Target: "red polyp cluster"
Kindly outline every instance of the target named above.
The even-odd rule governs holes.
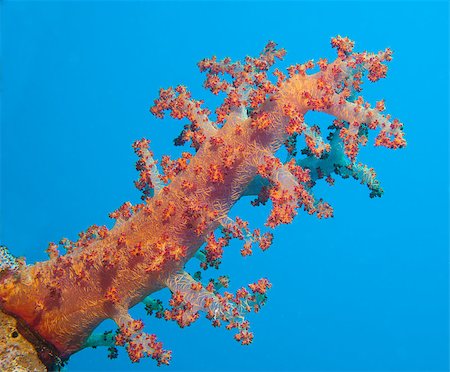
[[[406,146],[406,141],[404,138],[404,134],[402,131],[403,125],[398,119],[394,119],[390,125],[388,129],[384,130],[384,129],[381,130],[376,139],[375,144],[377,146],[382,146],[393,149],[401,148]]]
[[[179,292],[174,292],[171,299],[169,303],[171,307],[171,310],[165,310],[164,315],[165,320],[171,320],[176,321],[178,325],[182,328],[188,326],[198,319],[200,315],[198,312],[193,312],[193,306],[190,302],[185,302],[183,294]],[[193,290],[200,290],[194,286]]]
[[[227,245],[230,239],[234,238],[245,242],[241,252],[242,256],[248,256],[252,254],[252,244],[256,242],[263,251],[268,249],[272,243],[273,237],[273,233],[267,232],[261,233],[260,229],[256,229],[252,232],[250,231],[248,222],[243,220],[237,216],[234,221],[230,218],[226,218],[221,221],[222,231],[224,234],[223,242]],[[202,267],[206,269],[208,265],[205,263],[201,263]],[[206,263],[208,260],[208,253],[206,257]]]
[[[164,350],[162,347],[162,343],[157,341],[156,335],[149,335],[143,332],[144,325],[142,320],[137,320],[129,319],[121,324],[115,339],[115,344],[118,346],[125,346],[130,359],[134,363],[138,362],[143,358],[149,356],[157,361],[158,366],[164,364],[168,365],[171,358],[171,351]]]
[[[183,145],[187,140],[192,140],[192,146],[197,149],[199,148],[206,138],[216,131],[208,117],[209,110],[201,108],[203,101],[196,101],[192,99],[190,93],[182,86],[177,86],[175,89],[171,88],[160,90],[160,97],[154,101],[154,105],[150,109],[151,113],[160,118],[164,118],[164,111],[170,111],[171,118],[180,119],[186,118],[190,121],[190,125],[186,126],[179,137],[175,141],[175,145]]]
[[[205,248],[206,256],[206,261],[202,265],[203,268],[210,266],[218,268],[222,258],[223,252],[223,247],[227,246],[230,240],[226,238],[220,238],[216,240],[216,239],[213,233],[210,233],[207,239],[207,243]]]
[[[264,49],[260,56],[256,58],[246,57],[245,63],[237,62],[233,62],[228,57],[218,62],[215,56],[210,59],[203,59],[198,65],[201,72],[207,72],[207,77],[204,86],[210,90],[214,95],[224,91],[227,95],[222,104],[216,110],[217,119],[215,124],[221,124],[225,122],[233,112],[241,108],[256,109],[267,100],[267,95],[275,93],[278,89],[276,85],[269,81],[267,77],[267,72],[271,66],[275,63],[275,58],[282,59],[286,52],[282,49],[277,50],[275,43],[269,42]],[[218,74],[229,74],[233,80],[232,84],[220,78]],[[262,120],[259,124],[266,128],[267,120]]]
[[[151,196],[152,190],[161,188],[159,181],[158,173],[156,169],[156,163],[153,159],[153,153],[148,149],[150,141],[144,138],[143,139],[135,141],[132,146],[139,159],[136,163],[136,168],[139,172],[139,179],[135,183],[136,188],[143,192],[143,200]]]
[[[266,292],[271,286],[271,285],[267,279],[265,278],[261,278],[263,279],[259,279],[256,283],[250,284],[249,283],[249,288],[251,289],[254,294],[258,293],[262,295],[264,295]]]
[[[352,51],[354,47],[354,42],[347,37],[341,37],[339,34],[338,36],[331,39],[331,45],[332,47],[337,49],[338,53],[338,57],[341,59],[345,59]]]

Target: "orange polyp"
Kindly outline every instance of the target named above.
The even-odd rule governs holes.
[[[105,296],[105,298],[109,301],[113,303],[118,303],[119,301],[118,292],[116,287],[110,287],[106,293]]]

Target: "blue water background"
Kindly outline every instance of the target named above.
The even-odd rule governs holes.
[[[390,46],[394,51],[387,78],[374,84],[364,83],[363,98],[373,103],[384,97],[387,111],[404,122],[409,147],[396,151],[373,147],[374,135],[358,159],[375,168],[386,194],[380,199],[369,199],[369,190],[354,180],[337,179],[334,188],[321,181],[314,192],[334,206],[335,218],[323,221],[301,212],[293,224],[276,229],[274,246],[266,252],[242,259],[237,243],[227,249],[220,273],[230,275],[232,290],[266,276],[273,284],[266,307],[250,318],[255,337],[251,347],[240,346],[229,331],[214,328],[203,318],[185,330],[175,324],[144,316],[142,305],[131,311],[134,317],[144,317],[147,331],[156,334],[173,353],[171,366],[162,370],[212,370],[435,371],[448,369],[448,190],[448,38],[448,2],[121,2],[3,1],[2,10],[1,239],[17,256],[24,255],[30,263],[46,259],[46,243],[65,237],[76,239],[78,233],[93,223],[111,225],[108,214],[125,201],[139,202],[139,192],[133,187],[135,156],[130,144],[136,139],[148,137],[157,158],[166,153],[176,155],[181,151],[171,145],[184,124],[172,120],[158,121],[147,112],[160,87],[187,85],[196,99],[203,99],[211,110],[221,101],[202,88],[203,78],[195,65],[200,59],[214,55],[236,59],[258,54],[268,40],[273,40],[289,52],[279,68],[313,59],[336,57],[329,44],[331,36],[346,35],[356,41],[356,50],[378,51]],[[118,360],[109,361],[101,348],[75,354],[67,368],[72,371],[103,370],[158,370],[151,358],[132,365],[122,349]],[[261,226],[269,209],[251,207],[247,198],[231,213],[250,219],[253,227]],[[310,115],[307,122],[325,127],[332,121],[325,115]],[[167,290],[159,296],[167,301]]]

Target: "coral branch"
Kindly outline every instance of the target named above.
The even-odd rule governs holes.
[[[384,101],[377,102],[373,108],[360,95],[365,75],[371,83],[385,77],[392,52],[387,49],[376,54],[353,52],[354,43],[346,37],[336,36],[330,43],[337,51],[337,58],[331,62],[321,59],[287,67],[287,74],[277,69],[273,73],[276,81],[270,81],[269,70],[275,61],[286,54],[271,41],[257,58],[248,57],[242,62],[233,62],[228,58],[218,61],[216,57],[202,60],[198,66],[206,75],[205,86],[214,94],[225,93],[223,103],[217,108],[215,123],[209,119],[209,110],[202,108],[202,102],[193,100],[185,87],[162,89],[150,111],[161,119],[168,110],[172,118],[189,120],[174,145],[183,145],[189,140],[196,153],[184,151],[178,160],[165,155],[160,159],[161,175],[145,138],[132,144],[138,158],[136,166],[140,176],[135,185],[142,193],[142,204],[133,205],[127,201],[109,216],[117,221],[113,228],[92,225],[73,242],[66,239],[48,245],[49,260],[27,266],[23,260],[14,258],[4,246],[0,247],[0,310],[19,319],[28,333],[33,334],[36,348],[44,344],[52,353],[48,368],[66,360],[74,353],[87,346],[108,346],[111,358],[117,356],[116,346],[124,346],[133,363],[148,355],[159,364],[169,364],[171,353],[163,349],[156,336],[145,333],[143,321],[132,319],[127,310],[142,301],[150,315],[178,322],[181,327],[191,325],[202,311],[215,327],[225,323],[227,329],[237,329],[236,340],[243,344],[251,344],[253,337],[244,315],[250,311],[257,312],[265,302],[270,283],[262,279],[234,293],[218,291],[228,286],[228,278],[223,276],[204,285],[199,271],[192,277],[183,270],[187,262],[195,255],[203,269],[219,266],[225,248],[233,237],[243,241],[242,256],[252,254],[252,244],[257,243],[263,251],[270,246],[273,236],[271,232],[250,231],[248,223],[238,217],[231,219],[229,213],[234,204],[244,195],[258,195],[251,205],[273,205],[266,224],[270,228],[292,221],[300,208],[320,218],[334,216],[331,206],[313,196],[313,187],[323,178],[330,186],[335,183],[334,175],[357,179],[368,186],[371,198],[383,193],[373,169],[358,160],[359,148],[369,142],[370,130],[379,130],[374,145],[395,149],[406,146],[402,123],[384,114]],[[305,114],[310,111],[324,112],[335,117],[326,137],[318,126],[305,123]],[[101,321],[113,318],[119,328],[117,333],[91,334]],[[148,296],[166,287],[173,291],[169,309],[164,309],[162,303]],[[276,157],[283,144],[289,153],[285,163]],[[307,147],[297,152],[297,144],[302,135]],[[219,227],[223,236],[214,235]],[[319,72],[310,72],[317,65]]]
[[[206,317],[211,321],[213,326],[218,327],[225,321],[227,330],[235,328],[239,331],[234,338],[242,344],[246,345],[252,342],[253,335],[249,330],[249,323],[245,318],[245,313],[252,311],[258,312],[261,306],[263,306],[266,300],[266,292],[272,285],[265,279],[261,279],[257,282],[249,285],[250,292],[243,288],[239,289],[234,295],[228,292],[226,292],[222,295],[215,291],[213,286],[209,285],[205,288],[202,284],[194,280],[190,275],[185,272],[180,272],[172,274],[166,281],[166,284],[173,293],[171,302],[172,310],[166,312],[166,320],[176,320],[181,327],[189,325],[198,318],[198,311],[206,312]]]
[[[175,145],[181,145],[191,139],[193,143],[193,147],[198,148],[204,140],[214,135],[217,131],[215,127],[208,117],[210,111],[201,108],[202,101],[196,101],[190,98],[190,94],[184,86],[178,86],[174,89],[170,88],[160,90],[160,97],[154,101],[154,105],[150,109],[151,113],[160,118],[164,118],[164,111],[169,110],[172,117],[176,119],[181,119],[186,118],[191,122],[184,129],[180,135],[175,141]]]

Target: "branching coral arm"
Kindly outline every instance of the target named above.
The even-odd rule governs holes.
[[[112,229],[93,225],[74,242],[64,239],[59,244],[50,243],[48,248],[49,260],[28,265],[11,257],[5,248],[0,250],[0,309],[18,320],[53,356],[45,362],[50,369],[87,345],[102,342],[91,334],[104,319],[113,319],[118,327],[110,355],[116,356],[114,346],[123,346],[134,363],[147,356],[154,358],[158,364],[168,364],[171,355],[153,335],[145,333],[143,321],[130,318],[128,310],[139,302],[145,302],[147,311],[167,320],[174,320],[181,326],[189,326],[203,311],[216,327],[225,322],[227,329],[237,328],[235,338],[243,344],[249,344],[253,337],[244,313],[257,310],[264,304],[270,283],[264,278],[233,294],[223,291],[229,281],[223,277],[204,285],[197,274],[190,276],[183,268],[193,256],[199,256],[201,269],[220,266],[224,249],[233,237],[244,241],[242,256],[251,255],[251,243],[257,242],[264,251],[272,242],[272,234],[255,229],[252,233],[244,220],[229,217],[230,208],[244,195],[258,193],[254,206],[271,201],[273,207],[266,224],[270,229],[282,223],[290,223],[300,207],[320,218],[332,216],[332,207],[313,197],[312,190],[317,180],[324,178],[332,185],[332,173],[358,178],[371,189],[371,196],[382,195],[374,171],[356,160],[360,146],[366,144],[369,130],[380,129],[375,144],[395,149],[405,146],[401,122],[381,114],[385,102],[379,101],[373,110],[358,94],[365,73],[371,82],[385,77],[391,52],[387,50],[374,54],[353,52],[353,41],[339,36],[331,41],[339,56],[330,64],[325,60],[318,60],[319,72],[308,74],[315,64],[311,61],[288,67],[287,74],[275,69],[276,82],[269,80],[268,70],[286,52],[270,41],[257,58],[248,57],[242,62],[233,62],[228,58],[218,62],[215,57],[199,62],[199,68],[207,74],[205,86],[215,94],[226,93],[223,103],[216,110],[216,122],[209,120],[209,110],[201,108],[201,102],[192,100],[188,91],[182,86],[162,90],[150,112],[160,118],[168,110],[173,118],[188,120],[180,136],[175,139],[176,146],[191,141],[196,154],[185,151],[176,161],[165,155],[159,162],[163,172],[159,173],[147,139],[136,141],[133,146],[139,158],[136,167],[140,174],[135,186],[143,192],[142,204],[125,203],[109,215],[117,221]],[[305,124],[304,117],[308,111],[326,112],[336,117],[325,139],[317,126]],[[165,287],[173,291],[169,309],[147,297]],[[296,137],[303,135],[307,147],[301,151],[303,158],[296,158]],[[284,144],[289,154],[289,160],[283,164],[275,155]],[[222,74],[228,74],[230,79],[221,79]],[[109,335],[103,343],[112,341]]]

